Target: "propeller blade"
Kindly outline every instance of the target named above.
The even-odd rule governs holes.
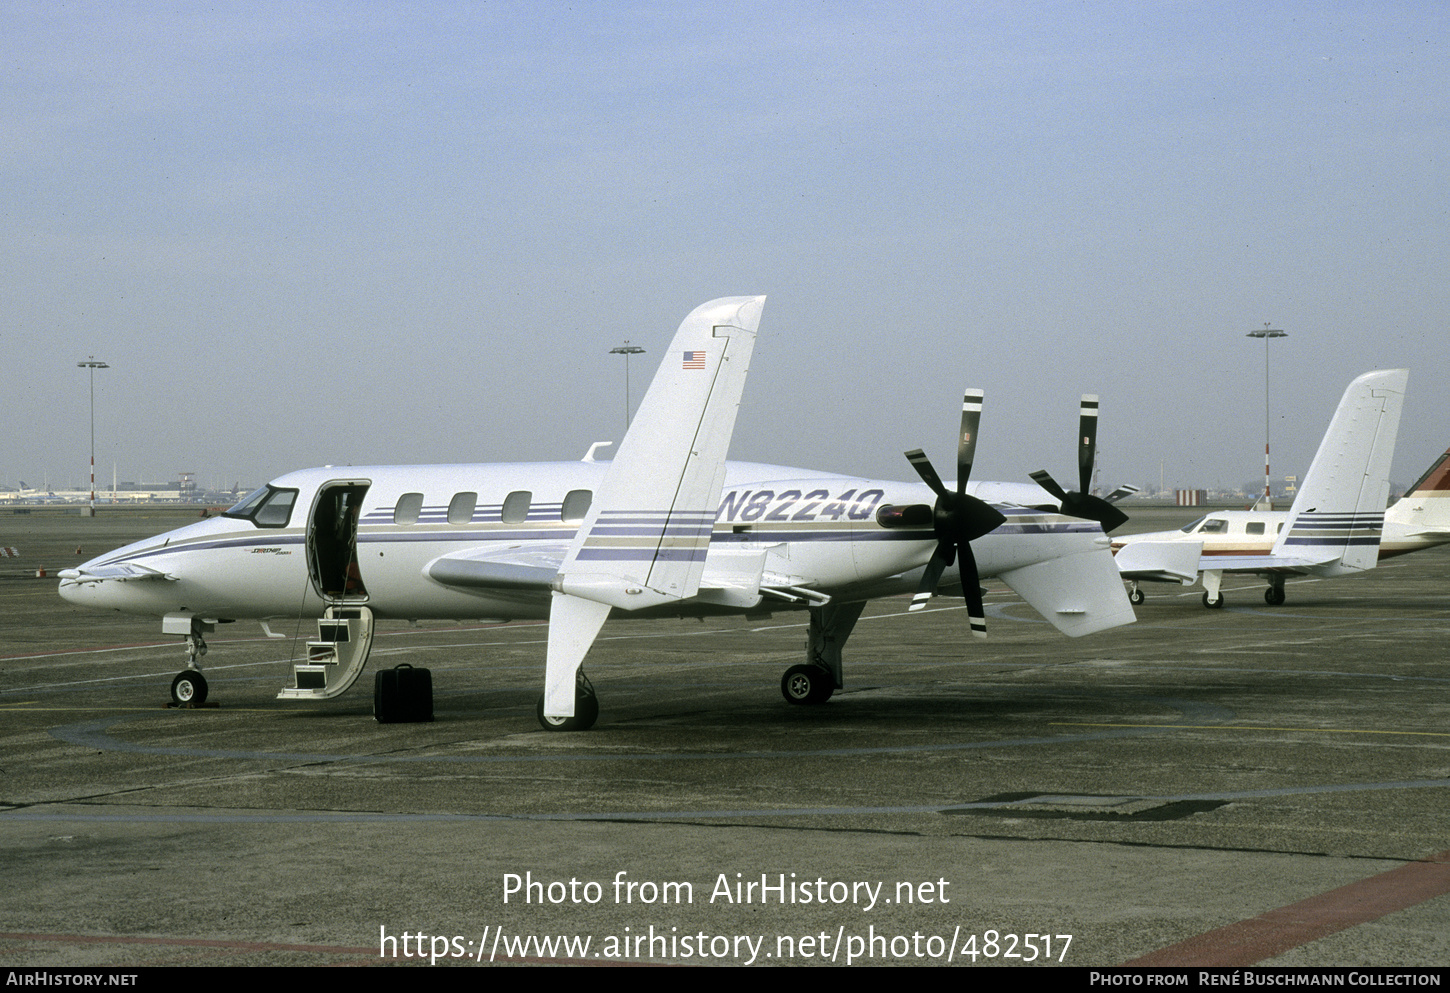
[[[1030,474],[1031,478],[1041,487],[1064,504],[1068,498],[1066,493],[1046,470],[1039,470]]]
[[[966,390],[964,396],[958,441],[956,491],[948,491],[923,450],[906,451],[906,456],[920,477],[937,496],[932,512],[932,523],[938,543],[925,568],[908,611],[921,610],[935,593],[943,572],[960,555],[963,586],[973,635],[986,637],[985,621],[977,566],[969,542],[994,530],[1006,521],[1006,517],[989,503],[965,493],[973,462],[984,394],[979,390]]]
[[[1081,402],[1078,450],[1079,484],[1079,493],[1088,494],[1091,488],[1091,479],[1096,449],[1099,399],[1098,395],[1083,395]]]
[[[956,491],[958,495],[964,494],[974,460],[974,456],[983,403],[984,394],[982,390],[967,389],[964,394],[958,442]]]
[[[1079,490],[1066,493],[1045,469],[1032,473],[1030,478],[1059,501],[1061,514],[1098,522],[1106,533],[1128,521],[1128,516],[1107,500],[1089,494],[1096,452],[1099,399],[1098,395],[1083,395],[1081,400],[1078,445]]]
[[[906,456],[924,482],[939,496],[945,496],[948,492],[929,460],[921,449],[905,452]]]
[[[952,549],[950,544],[942,542],[937,547],[925,570],[908,610],[914,612],[923,609],[934,594],[944,569],[952,563]]]
[[[971,631],[974,637],[986,639],[987,635],[984,609],[978,571],[974,556],[968,544],[964,543],[960,547],[961,564],[960,568],[964,599],[966,603]]]

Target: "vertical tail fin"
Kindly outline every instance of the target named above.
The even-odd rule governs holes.
[[[698,590],[723,485],[727,455],[765,297],[724,297],[699,306],[683,320],[561,565],[551,608],[544,713],[552,718],[574,716],[576,673],[611,607],[633,610],[694,596]]]
[[[1389,474],[1408,377],[1407,369],[1370,372],[1357,378],[1348,386],[1287,517],[1272,554],[1307,556],[1334,563],[1344,571],[1367,570],[1376,564],[1389,486]]]
[[[704,304],[684,318],[561,567],[563,591],[630,610],[692,596],[697,592],[723,485],[726,456],[745,382],[764,297],[730,297]]]

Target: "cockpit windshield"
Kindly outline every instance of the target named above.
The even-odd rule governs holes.
[[[257,526],[277,528],[286,526],[298,494],[297,489],[281,489],[268,485],[249,494],[222,515],[229,518],[249,520]]]

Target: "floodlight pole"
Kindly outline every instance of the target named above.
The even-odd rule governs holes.
[[[610,354],[621,354],[625,356],[626,372],[625,404],[626,430],[628,430],[631,418],[630,403],[630,356],[645,353],[644,348],[637,346],[632,346],[627,339],[622,345],[611,349]]]
[[[1266,321],[1262,330],[1257,330],[1247,333],[1247,337],[1264,339],[1265,345],[1265,486],[1263,498],[1263,509],[1272,511],[1272,503],[1270,493],[1269,441],[1270,419],[1269,360],[1268,339],[1288,337],[1288,332],[1270,328]]]
[[[96,508],[94,461],[94,370],[110,368],[106,362],[94,360],[94,356],[89,356],[87,361],[77,363],[77,367],[88,367],[90,383],[90,502],[87,516],[94,517]]]

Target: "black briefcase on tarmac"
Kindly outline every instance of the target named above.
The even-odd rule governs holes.
[[[434,720],[432,695],[431,670],[404,663],[394,668],[378,670],[375,674],[374,697],[374,715],[378,723],[397,723],[430,722]]]

